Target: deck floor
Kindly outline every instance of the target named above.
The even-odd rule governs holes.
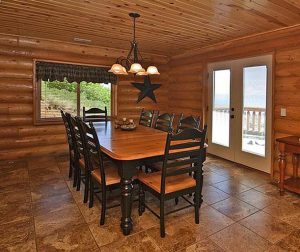
[[[138,216],[136,202],[133,207],[134,230],[130,236],[124,237],[120,230],[120,208],[114,208],[107,211],[106,222],[105,226],[99,226],[100,207],[96,199],[94,208],[90,209],[82,201],[82,191],[78,192],[73,189],[67,175],[68,171],[68,160],[66,156],[53,157],[52,156],[12,162],[0,162],[1,175],[0,180],[0,251],[155,251],[273,251],[300,251],[300,197],[294,194],[288,193],[280,197],[277,188],[269,183],[269,176],[263,173],[243,168],[223,160],[209,157],[205,165],[204,186],[203,190],[204,202],[201,209],[199,225],[194,224],[193,207],[166,217],[166,237],[161,240],[159,230],[159,221],[147,209],[142,218]],[[154,209],[159,210],[159,202],[147,194],[146,200]],[[167,211],[174,208],[174,202],[170,201],[167,205]],[[117,191],[111,195],[111,201],[117,201]],[[178,208],[183,205],[184,201],[180,200]]]

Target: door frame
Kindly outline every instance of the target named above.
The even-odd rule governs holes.
[[[214,59],[210,58],[206,58],[203,62],[203,93],[202,102],[203,106],[202,111],[203,118],[205,118],[205,122],[207,125],[209,118],[209,106],[211,106],[209,96],[210,98],[209,77],[209,64],[216,63],[222,63],[220,62],[239,60],[250,58],[260,57],[267,56],[267,55],[272,56],[272,64],[270,69],[271,71],[271,79],[270,83],[271,87],[268,91],[270,90],[270,97],[269,102],[271,103],[270,108],[271,115],[270,120],[271,126],[269,135],[269,153],[270,159],[268,171],[267,173],[271,173],[271,178],[274,179],[274,166],[275,162],[274,158],[275,148],[275,137],[274,122],[275,114],[274,116],[275,101],[274,103],[275,97],[274,98],[275,88],[275,84],[276,52],[272,50],[273,51],[266,51],[262,54],[245,53],[245,55],[236,57],[237,56],[217,57]]]

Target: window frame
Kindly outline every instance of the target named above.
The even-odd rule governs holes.
[[[109,68],[109,66],[105,65],[86,64],[82,63],[75,62],[55,61],[39,59],[34,59],[33,62],[33,121],[34,125],[44,125],[61,124],[62,120],[61,118],[41,118],[41,108],[40,104],[41,96],[41,79],[37,80],[36,77],[36,62],[41,62],[41,61],[45,62],[56,63],[68,64],[77,65],[92,66]],[[115,118],[117,115],[117,84],[111,84],[111,115],[107,117],[111,120],[111,118]],[[80,86],[78,82],[77,95],[77,111],[80,111],[80,103],[78,103],[78,99],[80,102]]]

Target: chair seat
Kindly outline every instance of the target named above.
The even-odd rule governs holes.
[[[183,174],[183,175],[172,176],[166,178],[166,183],[165,192],[166,194],[186,189],[191,188],[196,186],[196,182],[195,179],[187,174]],[[161,187],[161,172],[146,174],[142,172],[141,171],[138,175],[138,177],[139,181],[151,188],[159,193],[160,193]]]
[[[120,177],[118,173],[118,170],[116,166],[110,162],[105,162],[105,173],[106,185],[111,185],[120,183]],[[92,177],[101,184],[101,178],[100,169],[98,168],[91,172]]]
[[[147,168],[151,168],[149,169],[156,171],[160,171],[162,170],[163,162],[161,161],[157,162],[155,162],[148,165],[147,163]]]

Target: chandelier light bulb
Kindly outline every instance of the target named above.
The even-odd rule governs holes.
[[[158,71],[157,67],[153,66],[149,66],[147,69],[147,73],[150,75],[159,75],[160,73]]]
[[[142,66],[138,63],[133,63],[131,66],[130,70],[128,71],[131,73],[137,73],[143,70]]]
[[[128,74],[125,68],[121,65],[116,63],[117,64],[113,64],[110,70],[108,71],[111,72],[117,75],[126,75]]]

